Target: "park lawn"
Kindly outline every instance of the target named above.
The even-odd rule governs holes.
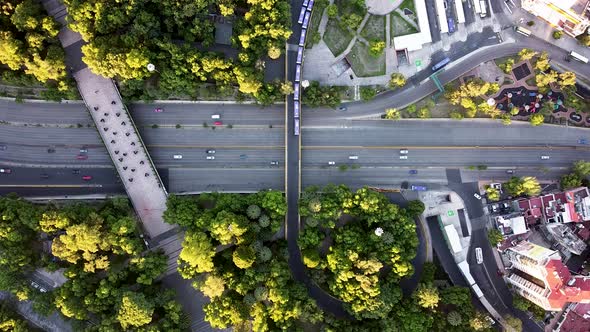
[[[386,36],[385,27],[386,27],[385,16],[381,16],[371,15],[367,21],[361,33],[362,37],[364,37],[367,41],[376,40],[380,41],[384,41]]]
[[[334,0],[334,3],[337,5],[340,17],[350,14],[354,13],[362,17],[366,14],[367,10],[363,2],[363,6],[361,11],[360,8],[354,5],[353,1],[347,0]]]
[[[323,37],[324,41],[335,57],[337,57],[347,48],[353,37],[352,32],[351,34],[348,30],[344,30],[340,28],[337,20],[331,18],[328,22],[325,33]]]
[[[313,47],[312,38],[313,34],[318,31],[321,19],[325,9],[328,6],[314,6],[314,7],[308,28],[308,33],[306,37],[306,48],[311,48]]]
[[[403,19],[400,14],[394,11],[390,14],[391,16],[391,22],[390,26],[391,32],[390,32],[392,37],[401,36],[419,32],[416,28]]]
[[[385,52],[377,58],[370,55],[368,50],[368,46],[357,40],[350,53],[348,53],[346,57],[350,63],[355,74],[359,77],[368,77],[385,75],[386,68],[385,67]]]

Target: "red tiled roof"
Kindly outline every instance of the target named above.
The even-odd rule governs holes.
[[[586,332],[590,331],[590,320],[584,318],[584,315],[590,311],[590,304],[577,304],[574,309],[569,311],[560,327],[560,331],[575,332]]]
[[[567,283],[571,278],[571,274],[565,265],[559,259],[552,259],[545,266],[547,273],[545,280],[551,292],[548,297],[548,301],[553,308],[561,308],[568,302],[590,303],[590,278],[582,277],[574,277],[574,283],[569,287]]]

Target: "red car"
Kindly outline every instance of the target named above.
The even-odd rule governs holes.
[[[223,124],[222,121],[216,121],[215,120],[214,125],[219,126],[221,126]]]
[[[87,175],[83,175],[85,176],[82,176],[82,178],[85,182],[86,181],[92,180],[92,176]]]
[[[77,154],[76,159],[80,160],[84,160],[88,159],[88,156],[86,155],[78,155]]]
[[[154,112],[159,113],[163,112],[163,109],[161,108],[155,108]]]

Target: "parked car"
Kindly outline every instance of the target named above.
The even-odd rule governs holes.
[[[400,154],[399,159],[406,160],[408,159],[408,156],[406,155],[401,155]]]
[[[154,112],[159,113],[163,112],[163,109],[161,108],[156,108],[155,107]]]
[[[206,152],[206,153],[211,154],[215,154],[216,152],[216,150],[212,149],[208,149]]]
[[[476,199],[481,200],[481,196],[477,193],[474,193],[473,195]]]
[[[11,169],[7,168],[0,168],[0,173],[9,174],[12,172]]]
[[[78,155],[77,154],[76,159],[80,160],[84,160],[88,159],[88,156],[86,155]]]
[[[347,107],[343,106],[341,106],[337,109],[340,111],[347,111]]]
[[[328,165],[335,165],[336,164],[335,161],[328,161]]]
[[[215,156],[210,155],[205,157],[207,158],[205,159],[210,160],[214,160],[215,158]]]
[[[273,166],[278,166],[279,164],[279,162],[277,161],[272,161],[269,163]]]
[[[82,180],[87,181],[92,180],[92,176],[88,175],[84,175],[83,177],[82,175]]]

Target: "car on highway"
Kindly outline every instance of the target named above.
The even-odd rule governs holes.
[[[206,150],[206,153],[211,154],[215,154],[216,152],[217,151],[213,149],[210,149]]]
[[[328,165],[335,165],[336,164],[335,161],[328,161]]]
[[[273,166],[278,166],[279,164],[279,162],[277,161],[272,161],[269,163]]]
[[[507,172],[505,173],[510,174],[514,174],[514,170],[509,169],[505,171]]]
[[[72,169],[72,174],[76,175],[80,174],[80,170],[78,169],[74,169],[73,171]]]
[[[477,193],[474,193],[473,195],[476,199],[481,200],[481,196]]]
[[[220,115],[218,114],[214,114],[210,116],[212,117],[210,118],[215,119],[220,119]]]
[[[82,175],[82,180],[87,181],[92,180],[92,176],[88,175],[84,175],[83,177]]]
[[[210,155],[205,157],[207,158],[205,159],[210,160],[214,160],[215,158],[215,156],[212,156]]]
[[[406,155],[401,155],[400,154],[399,159],[406,160],[408,159],[408,156]]]
[[[408,154],[408,150],[406,149],[401,149],[400,152],[400,154]]]
[[[350,155],[348,158],[351,160],[357,160],[359,157],[356,155]]]
[[[41,179],[47,179],[49,178],[49,174],[44,173],[40,175]]]
[[[409,174],[414,175],[418,174],[418,171],[416,170],[411,170],[410,169]]]
[[[48,148],[47,151],[49,153],[55,153],[56,150],[53,148]]]
[[[7,146],[5,145],[0,145],[0,151],[3,151],[7,149]]]
[[[0,173],[9,174],[13,171],[12,170],[8,168],[0,168]]]
[[[163,109],[161,108],[156,108],[155,107],[154,112],[159,113],[163,112]]]
[[[223,125],[222,121],[216,121],[215,120],[214,125],[219,126]]]
[[[483,258],[482,249],[479,247],[478,246],[475,250],[475,253],[477,264],[482,264],[483,262]]]
[[[546,160],[550,159],[550,156],[546,155],[542,155],[540,158],[542,159],[540,160]]]
[[[181,159],[184,157],[181,155],[173,155],[173,159]]]
[[[80,160],[84,160],[88,159],[88,156],[86,155],[78,155],[77,154],[76,159]]]
[[[87,147],[83,147],[78,151],[81,153],[88,153],[88,151]]]
[[[347,107],[343,106],[341,106],[337,109],[340,111],[347,111]]]
[[[425,186],[415,185],[410,186],[411,190],[420,191],[426,191],[427,189],[427,187]]]

